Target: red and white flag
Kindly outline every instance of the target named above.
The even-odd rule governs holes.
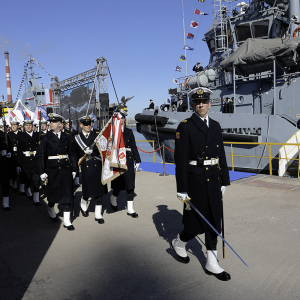
[[[127,171],[126,154],[126,150],[123,135],[121,121],[122,117],[120,113],[114,113],[113,117],[111,118],[102,130],[100,134],[99,133],[100,137],[97,141],[97,146],[102,158],[102,173],[101,180],[103,185],[111,181],[121,175]]]
[[[53,97],[51,89],[45,89],[45,95],[46,101],[46,105],[53,104]]]
[[[198,23],[195,21],[191,21],[190,27],[197,28],[198,27]]]

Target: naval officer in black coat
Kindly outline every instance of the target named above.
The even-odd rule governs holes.
[[[20,182],[24,183],[27,196],[32,199],[35,205],[40,205],[39,198],[39,177],[37,176],[36,159],[36,154],[39,141],[39,133],[33,131],[33,120],[24,120],[24,132],[18,133],[18,139],[17,160],[20,167],[17,167],[18,171],[17,171],[20,175]],[[33,195],[31,189],[31,185],[33,188]],[[23,192],[21,186],[19,190]]]
[[[54,209],[55,203],[61,203],[64,211],[64,227],[69,230],[73,230],[75,229],[71,222],[71,208],[73,201],[73,178],[78,170],[75,146],[71,136],[61,131],[60,128],[63,120],[62,116],[53,113],[48,115],[50,123],[50,131],[44,136],[39,145],[36,158],[38,173],[42,181],[48,180],[47,189],[48,211],[50,217],[53,221],[57,221]]]
[[[107,186],[101,183],[102,167],[102,163],[100,154],[98,149],[95,144],[91,150],[91,146],[95,140],[98,135],[96,132],[91,130],[92,119],[88,116],[86,116],[79,119],[80,123],[80,126],[82,130],[79,134],[75,136],[75,141],[77,152],[77,156],[80,160],[86,153],[87,155],[81,164],[82,182],[82,197],[80,207],[81,205],[81,212],[84,217],[88,217],[89,214],[87,204],[89,198],[95,198],[95,219],[99,224],[103,224],[104,220],[102,214],[102,196],[108,193]]]
[[[136,145],[135,138],[131,129],[127,128],[125,125],[125,120],[127,113],[121,109],[120,113],[122,116],[122,124],[123,134],[126,151],[126,158],[127,166],[128,170],[123,174],[119,176],[111,182],[111,188],[114,190],[110,197],[111,205],[113,210],[117,211],[117,197],[121,190],[126,190],[127,196],[127,215],[128,215],[134,218],[138,218],[138,214],[134,211],[133,206],[134,193],[135,183],[135,172],[137,171],[141,161]]]
[[[3,205],[3,209],[6,211],[10,211],[11,209],[9,205],[10,187],[10,180],[12,168],[12,145],[7,133],[6,132],[7,135],[5,139],[5,134],[1,129],[0,134],[0,185],[2,185]],[[3,131],[4,129],[2,125]]]
[[[11,123],[11,130],[8,134],[8,136],[12,145],[12,158],[11,165],[12,163],[11,178],[11,187],[15,190],[17,190],[17,169],[18,165],[17,160],[18,138],[19,130],[18,132],[19,122],[15,120],[14,119]]]
[[[181,122],[177,129],[175,144],[175,157],[176,171],[177,195],[182,201],[189,197],[195,206],[214,227],[220,234],[221,230],[221,221],[223,209],[222,200],[222,195],[230,181],[222,137],[222,132],[219,123],[208,117],[208,111],[211,106],[210,99],[211,91],[206,88],[196,88],[189,93],[188,97],[192,98],[193,103],[193,107],[195,111],[190,118]],[[184,229],[171,244],[181,262],[188,263],[190,258],[187,255],[185,247],[186,243],[198,235],[205,233],[205,241],[207,252],[206,273],[214,275],[219,279],[225,281],[230,280],[230,275],[219,266],[217,260],[217,235],[209,226],[193,209],[189,210],[186,204],[183,214]]]

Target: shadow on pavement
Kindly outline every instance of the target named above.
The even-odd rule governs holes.
[[[160,237],[165,240],[169,247],[165,251],[175,259],[178,260],[176,256],[175,252],[170,246],[171,241],[176,238],[178,234],[182,231],[183,227],[182,222],[182,215],[176,210],[169,210],[167,205],[157,205],[158,212],[153,215],[153,222]],[[187,252],[193,255],[197,258],[203,269],[205,268],[206,258],[202,252],[206,250],[201,243],[197,237],[191,241],[187,243],[186,248]]]

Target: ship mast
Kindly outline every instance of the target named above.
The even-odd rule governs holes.
[[[183,18],[183,27],[184,39],[184,43],[185,57],[186,73],[186,77],[187,75],[187,66],[186,51],[186,40],[185,29],[184,14],[184,7],[183,0],[182,0],[182,4]]]

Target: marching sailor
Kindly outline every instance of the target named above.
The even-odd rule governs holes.
[[[18,137],[19,132],[18,128],[19,126],[19,122],[15,120],[14,119],[11,123],[11,130],[8,134],[10,141],[12,145],[12,154],[11,163],[12,167],[11,174],[11,187],[15,190],[17,190],[17,169],[18,165],[17,160]]]
[[[47,128],[47,121],[41,121],[41,139],[46,135],[48,131]]]
[[[0,184],[2,185],[3,203],[3,209],[6,211],[10,211],[11,209],[9,206],[10,180],[12,167],[12,157],[11,159],[12,153],[12,145],[9,138],[8,137],[8,132],[4,133],[3,131],[0,131],[0,166],[1,164],[0,173]],[[5,136],[6,133],[6,138]]]
[[[65,128],[64,132],[71,135],[72,137],[72,138],[79,133],[74,129],[72,127],[70,130],[70,120],[68,119],[66,120],[65,121]],[[79,173],[80,172],[76,173],[76,175],[74,179],[74,183],[76,189],[77,188],[80,186],[79,179]]]
[[[25,132],[18,132],[18,139],[17,160],[19,165],[17,168],[17,173],[20,174],[20,182],[24,182],[27,196],[31,199],[33,199],[34,204],[38,206],[40,205],[39,198],[39,179],[37,175],[36,165],[35,161],[36,157],[36,152],[39,141],[39,132],[33,132],[33,120],[25,120],[24,123]],[[23,186],[20,185],[20,189],[21,193],[24,193]],[[33,196],[31,190],[31,184],[33,187]]]
[[[133,205],[135,182],[135,173],[138,169],[141,162],[140,156],[137,149],[135,139],[132,130],[125,126],[125,120],[127,113],[121,109],[119,112],[122,116],[121,122],[125,146],[126,148],[126,158],[127,166],[128,170],[123,174],[119,176],[111,182],[111,187],[113,191],[110,197],[111,206],[114,211],[118,211],[117,204],[117,198],[121,190],[126,190],[127,198],[127,215],[128,215],[134,218],[138,218],[138,214],[134,210]]]
[[[80,205],[81,214],[85,217],[89,217],[88,206],[88,198],[95,198],[95,219],[99,224],[103,224],[104,220],[102,214],[102,196],[108,193],[107,186],[101,183],[102,167],[101,157],[96,145],[90,148],[98,135],[93,131],[91,131],[91,118],[88,116],[79,118],[80,123],[80,127],[82,130],[79,134],[75,136],[76,145],[79,162],[86,153],[87,155],[81,164],[82,182],[82,197]]]
[[[64,217],[63,226],[71,231],[75,229],[71,222],[71,208],[73,201],[73,179],[78,169],[75,146],[73,141],[70,136],[60,130],[63,119],[63,117],[57,114],[52,113],[48,115],[50,123],[50,131],[46,134],[39,144],[36,159],[37,157],[37,163],[38,173],[42,181],[48,180],[47,189],[48,211],[50,217],[52,221],[57,221],[57,219],[54,208],[55,203],[61,203],[64,211],[63,215]]]
[[[219,233],[221,232],[221,221],[223,210],[222,195],[225,191],[227,185],[230,185],[229,175],[222,137],[222,132],[219,123],[208,117],[208,111],[211,106],[210,100],[211,90],[204,88],[196,88],[189,92],[188,97],[192,98],[194,113],[190,118],[181,122],[177,129],[175,144],[175,157],[176,171],[177,193],[178,198],[183,201],[190,198],[193,205],[197,208]],[[187,243],[198,235],[205,233],[205,242],[207,250],[207,259],[205,269],[206,273],[215,276],[220,280],[227,281],[231,279],[230,275],[226,272],[218,265],[217,256],[217,235],[205,221],[195,211],[185,204],[184,207],[183,218],[184,230],[171,242],[171,246],[175,251],[179,260],[184,263],[188,263],[189,259],[185,247]]]

